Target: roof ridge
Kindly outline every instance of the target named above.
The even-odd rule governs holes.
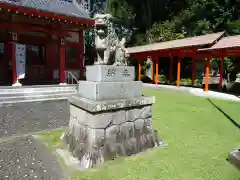
[[[156,45],[164,43],[171,43],[169,42],[173,43],[177,41],[184,40],[189,40],[190,39],[202,37],[211,35],[215,35],[219,34],[219,37],[222,33],[222,36],[225,32],[226,31],[221,31],[219,32],[213,33],[202,35],[189,37],[177,39],[167,41],[157,42],[150,44],[135,46],[136,47],[142,47],[150,45]],[[128,47],[131,48],[133,47]]]
[[[223,49],[234,48],[240,48],[240,35],[235,35],[233,36],[228,36],[221,39],[215,44],[212,46],[208,48],[204,48],[198,50],[200,51],[215,51],[219,49]]]
[[[236,35],[228,36],[222,38],[221,40],[224,39],[232,38],[235,37],[240,36],[240,34]]]
[[[207,45],[211,46],[215,43],[219,41],[225,33],[225,31],[221,31],[221,32],[214,33],[203,35],[190,37],[172,40],[168,41],[160,42],[144,45],[131,47],[127,48],[127,49],[130,54],[137,53],[145,52],[150,51],[160,51],[170,49],[177,49],[187,47],[199,47]]]
[[[186,40],[195,38],[199,37],[197,38],[211,35],[224,34],[225,32],[226,31],[221,31],[221,32],[206,34],[202,35],[194,36],[183,38],[171,40],[168,41],[158,42],[155,44],[160,43],[169,42],[180,40]],[[152,43],[154,44],[156,43]]]
[[[8,4],[12,6],[17,6],[25,8],[34,9],[42,11],[55,13],[60,15],[69,16],[67,17],[82,18],[86,19],[90,18],[89,13],[82,7],[79,5],[78,7],[75,3],[74,4],[75,0],[20,0],[16,0],[12,1],[8,0],[0,0],[0,3],[4,3]]]

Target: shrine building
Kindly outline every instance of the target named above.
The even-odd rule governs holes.
[[[170,62],[169,71],[169,77],[170,82],[173,81],[173,58],[177,56],[176,80],[176,86],[180,88],[181,70],[186,67],[181,67],[181,63],[185,57],[190,57],[192,60],[191,68],[192,82],[192,87],[194,84],[196,73],[196,67],[199,62],[205,64],[205,85],[204,89],[206,92],[209,90],[210,66],[210,62],[211,58],[217,58],[220,62],[220,75],[218,84],[218,88],[221,89],[223,84],[224,63],[225,57],[240,57],[240,35],[231,36],[227,36],[226,32],[219,32],[210,34],[180,39],[138,46],[132,47],[127,48],[128,52],[130,55],[130,59],[134,60],[137,59],[138,61],[138,80],[141,80],[141,74],[142,64],[141,62],[147,58],[150,58],[153,64],[152,73],[152,78],[153,82],[158,86],[159,67],[161,66],[161,62],[159,61],[159,57],[169,57]]]
[[[78,79],[82,79],[84,72],[84,30],[94,26],[94,20],[89,17],[89,15],[82,5],[73,0],[0,0],[0,28],[0,85],[29,85],[66,83],[66,76],[70,74]]]

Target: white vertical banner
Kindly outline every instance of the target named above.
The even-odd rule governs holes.
[[[20,44],[16,44],[16,49],[15,47],[16,51],[15,53],[16,57],[16,67],[17,79],[21,79],[25,78],[25,74],[26,60],[26,45]]]

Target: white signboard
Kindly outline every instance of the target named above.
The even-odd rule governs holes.
[[[25,78],[25,74],[26,58],[26,46],[22,44],[16,44],[16,67],[17,79],[21,79]]]

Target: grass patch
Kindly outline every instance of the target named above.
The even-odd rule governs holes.
[[[47,147],[55,151],[57,149],[63,147],[63,142],[61,142],[60,137],[64,131],[62,130],[56,130],[54,131],[45,132],[39,133],[37,134]]]
[[[10,137],[5,137],[7,138],[0,138],[0,143],[6,142],[12,140],[14,138]]]
[[[240,147],[240,130],[228,119],[230,118],[240,125],[240,103],[220,100],[212,100],[212,104],[207,98],[192,96],[184,93],[156,91],[152,90],[145,90],[145,94],[151,94],[156,96],[156,103],[153,107],[153,118],[154,128],[158,131],[160,136],[168,145],[163,148],[157,148],[140,154],[140,155],[124,158],[119,158],[114,161],[108,162],[102,166],[96,169],[92,169],[85,172],[75,172],[70,174],[70,180],[143,180],[147,179],[152,180],[160,180],[158,179],[168,180],[239,180],[239,172],[225,160],[227,155],[233,148]],[[58,131],[51,133],[47,133],[43,135],[43,140],[47,143],[50,148],[54,149],[59,146],[59,137],[63,131]],[[215,105],[223,111],[222,113]]]

